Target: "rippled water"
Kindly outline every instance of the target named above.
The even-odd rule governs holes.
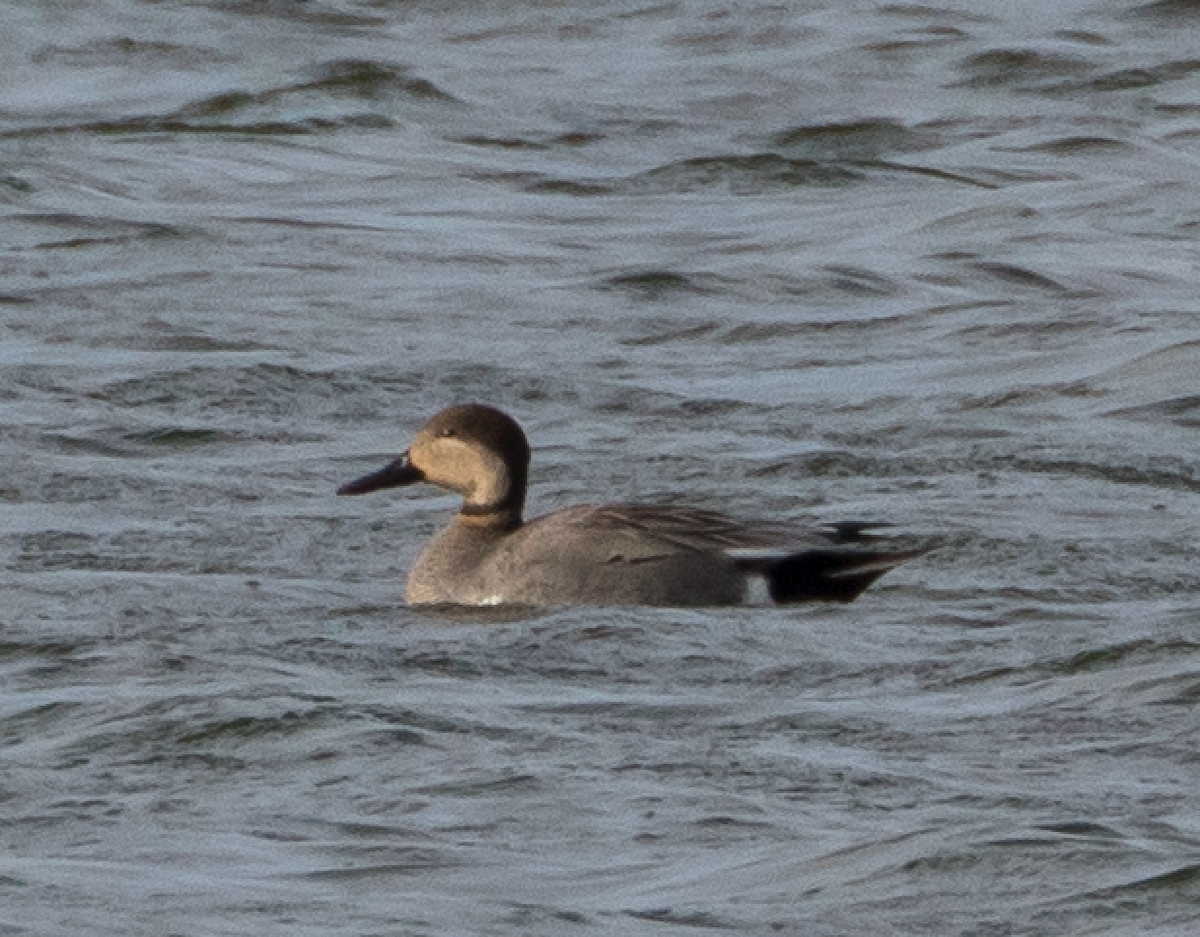
[[[0,564],[0,934],[687,934],[1194,934],[1200,924],[1200,615],[1198,236],[1200,232],[1200,5],[1192,0],[1045,4],[525,2],[19,0],[6,4],[0,99]],[[396,451],[433,410],[472,399],[509,408],[534,439],[534,509],[596,499],[672,500],[762,516],[884,519],[940,547],[847,607],[556,611],[519,621],[432,620],[402,606],[403,571],[454,503],[431,491],[337,500],[332,489]]]

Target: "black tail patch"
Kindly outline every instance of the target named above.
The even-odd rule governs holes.
[[[762,569],[772,600],[781,604],[816,601],[849,603],[853,601],[875,581],[896,566],[919,555],[925,551],[897,552],[865,551],[857,552],[813,550],[795,554],[769,564]]]

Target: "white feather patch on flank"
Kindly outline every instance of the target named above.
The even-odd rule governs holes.
[[[794,547],[790,548],[783,547],[775,548],[751,547],[741,547],[739,548],[726,548],[723,552],[732,559],[759,560],[765,561],[783,559],[801,551]]]
[[[746,600],[749,605],[770,605],[771,603],[768,585],[764,576],[758,575],[747,577],[747,591]]]

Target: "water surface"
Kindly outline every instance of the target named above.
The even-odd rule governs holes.
[[[1187,2],[733,4],[52,0],[7,5],[0,100],[0,549],[1,931],[5,934],[692,934],[1194,934],[1200,890],[1200,704],[1197,243],[1200,226],[1200,6]],[[337,500],[333,488],[396,453],[428,414],[473,399],[513,412],[534,440],[533,509],[586,500],[668,500],[769,517],[882,519],[939,547],[848,607],[554,611],[519,621],[443,620],[403,607],[403,570],[455,506],[433,490]]]

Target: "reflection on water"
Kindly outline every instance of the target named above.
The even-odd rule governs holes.
[[[0,737],[6,747],[0,931],[548,934],[572,928],[627,934],[700,927],[752,933],[1193,933],[1200,853],[1193,747],[1200,661],[1195,625],[1198,550],[1195,280],[1197,4],[838,5],[307,3],[20,4],[7,11],[0,127],[0,420],[0,554],[6,575],[0,621]],[[332,490],[363,462],[392,456],[429,413],[471,399],[513,411],[534,442],[532,511],[610,498],[700,505],[757,517],[884,520],[940,544],[847,608],[460,610],[420,614],[401,605],[404,571],[455,503],[433,491],[349,504]]]
[[[451,604],[420,605],[412,608],[412,613],[436,621],[467,624],[495,624],[527,621],[550,614],[552,610],[531,606],[518,605],[490,606],[467,606]]]

